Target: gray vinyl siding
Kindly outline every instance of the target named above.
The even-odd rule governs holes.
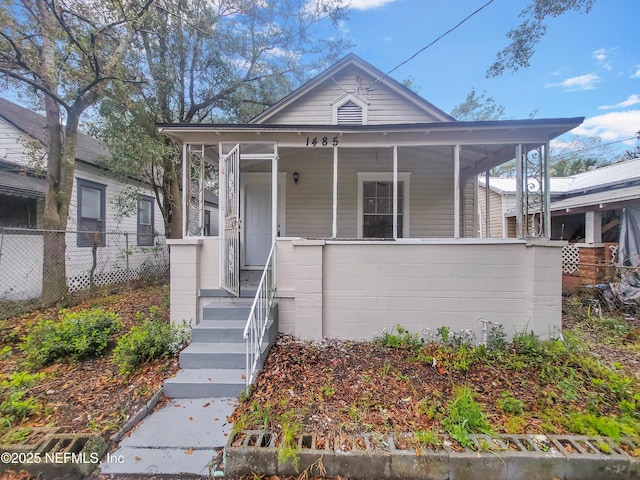
[[[333,154],[331,149],[315,151],[313,155],[282,151],[278,171],[287,172],[286,231],[282,236],[311,237],[329,238],[332,232],[333,178]],[[400,148],[398,155],[398,172],[411,172],[409,205],[411,238],[453,237],[453,162],[434,161],[418,148]],[[371,149],[340,149],[338,164],[338,203],[337,238],[357,238],[358,216],[358,172],[392,172],[392,150],[388,148]],[[465,190],[466,234],[473,237],[473,187],[471,183]],[[299,172],[300,178],[298,185],[294,184],[292,177],[294,171]]]
[[[361,76],[361,88],[358,96],[368,102],[368,113],[367,120],[368,125],[385,124],[412,123],[438,121],[434,116],[416,106],[411,102],[386,86],[383,81],[378,81],[353,65],[342,70],[331,79],[328,79],[290,105],[268,119],[269,124],[333,124],[333,108],[331,104],[346,93],[355,93],[357,88],[356,78]]]
[[[475,203],[476,195],[476,178],[468,179],[463,186],[463,196],[461,208],[463,212],[463,228],[464,238],[474,238],[478,236],[477,221],[476,215],[477,209],[477,204]]]
[[[502,196],[494,191],[490,191],[490,209],[489,213],[490,231],[490,238],[503,238],[503,213]],[[487,213],[485,191],[486,193],[485,187],[479,187],[479,202],[482,219],[481,225],[482,231],[482,237],[485,237],[486,227],[486,219]]]
[[[20,165],[33,164],[37,159],[27,156],[24,145],[24,143],[29,137],[25,135],[2,118],[0,118],[0,160],[14,163]]]
[[[79,178],[106,186],[105,231],[110,232],[117,231],[130,233],[130,240],[134,246],[136,242],[137,222],[137,211],[131,215],[119,218],[115,206],[118,195],[127,187],[122,183],[108,176],[99,169],[78,163],[77,162],[75,172],[75,179],[72,192],[67,230],[77,230],[77,179]],[[162,214],[156,201],[155,196],[151,189],[143,187],[138,185],[134,187],[141,194],[149,196],[154,198],[154,230],[164,236],[164,224]]]

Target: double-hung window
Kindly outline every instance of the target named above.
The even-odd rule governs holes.
[[[393,230],[394,202],[394,191],[392,174],[380,173],[359,173],[358,218],[358,237],[363,238],[383,238],[387,239],[394,238]],[[397,238],[408,237],[409,183],[409,173],[399,173],[398,178],[397,205]]]
[[[105,225],[106,185],[78,178],[77,181],[77,222],[78,226],[77,243],[77,247],[82,247],[105,246],[106,242],[105,233]]]
[[[140,195],[138,199],[137,233],[137,246],[154,246],[154,199],[148,196]]]

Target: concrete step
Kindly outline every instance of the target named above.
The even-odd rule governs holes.
[[[245,327],[246,319],[244,320],[204,320],[192,328],[192,343],[245,343],[242,336]]]
[[[202,320],[242,320],[246,321],[251,310],[252,301],[242,299],[226,300],[214,301],[204,307],[203,312]]]
[[[184,369],[179,371],[175,377],[166,380],[164,384],[164,392],[167,397],[172,398],[193,398],[216,397],[225,397],[229,398],[238,397],[245,388],[245,369],[220,369]]]
[[[192,343],[181,352],[179,356],[179,364],[182,369],[196,369],[219,368],[232,369],[245,367],[245,363],[246,347],[244,342],[240,343],[198,343]]]

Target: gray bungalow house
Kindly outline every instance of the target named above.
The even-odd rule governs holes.
[[[191,190],[198,189],[207,164],[218,165],[220,182],[220,235],[216,237],[189,236],[200,229],[185,222],[183,239],[171,241],[171,315],[174,322],[201,320],[203,306],[211,301],[211,292],[226,291],[229,296],[255,295],[242,289],[242,278],[254,269],[265,272],[266,283],[258,290],[255,301],[257,311],[273,297],[278,302],[279,330],[307,339],[333,338],[368,340],[399,323],[415,333],[448,325],[453,331],[472,330],[479,340],[488,322],[501,323],[508,334],[527,329],[544,336],[552,336],[561,323],[561,248],[565,243],[549,241],[547,154],[549,141],[581,124],[583,118],[459,122],[359,57],[351,53],[246,124],[159,124],[161,132],[184,146],[185,202]],[[519,237],[510,239],[477,238],[477,175],[514,158],[518,159]]]

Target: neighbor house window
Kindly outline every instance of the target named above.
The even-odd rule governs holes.
[[[359,173],[359,194],[358,211],[359,215],[358,236],[362,238],[394,238],[393,231],[393,209],[394,196],[392,175],[384,173]],[[409,181],[409,173],[398,174],[398,182],[397,233],[397,238],[408,237]]]
[[[138,199],[137,235],[137,246],[154,246],[154,199],[151,197],[141,195]]]
[[[27,198],[19,196],[0,194],[0,227],[36,228],[37,228],[37,202],[36,198]]]
[[[105,224],[106,186],[101,184],[82,179],[77,179],[77,221],[78,225],[77,246],[82,247],[105,246]]]

